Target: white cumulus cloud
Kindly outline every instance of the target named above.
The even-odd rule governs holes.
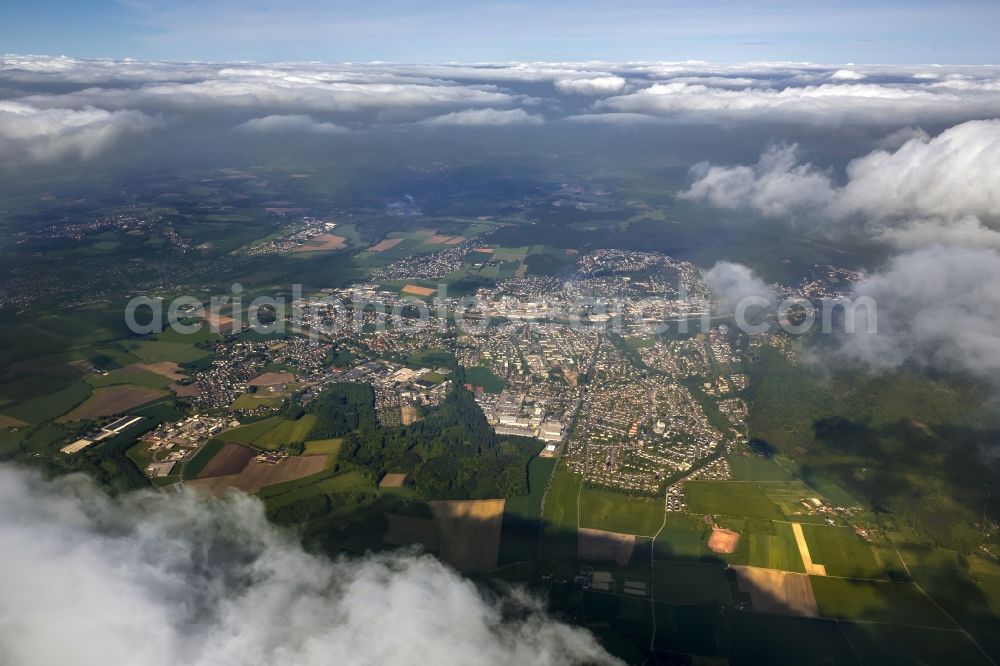
[[[563,93],[594,96],[603,96],[615,94],[621,92],[626,84],[626,80],[618,76],[605,76],[607,77],[558,79],[555,84],[556,89]]]
[[[87,106],[79,110],[60,108],[42,109],[15,101],[0,101],[0,158],[10,166],[21,160],[32,162],[48,162],[69,157],[89,159],[106,150],[125,135],[145,131],[160,125],[160,121],[141,112],[132,110],[109,111]]]
[[[838,358],[864,363],[876,369],[892,369],[908,364],[950,373],[965,373],[995,384],[1000,376],[1000,253],[990,249],[976,249],[953,246],[933,246],[897,255],[887,267],[855,286],[855,297],[870,297],[877,306],[875,333],[868,333],[867,319],[860,320],[854,333],[841,336]]]
[[[186,494],[143,492],[111,500],[80,475],[52,481],[8,466],[0,466],[0,541],[4,546],[4,564],[0,571],[0,662],[13,666],[71,663],[81,666],[195,666],[310,665],[328,664],[555,665],[616,663],[587,632],[550,619],[523,593],[506,599],[521,611],[517,618],[505,613],[499,601],[486,599],[473,584],[430,557],[410,553],[373,555],[334,562],[312,555],[267,524],[259,501],[242,495],[207,502]]]
[[[347,128],[328,122],[317,121],[310,116],[302,114],[294,114],[290,115],[273,115],[255,118],[249,120],[237,126],[239,130],[255,132],[301,132],[321,134],[340,134],[350,132]]]
[[[726,208],[751,208],[767,216],[799,218],[817,217],[832,221],[854,219],[875,221],[876,233],[903,243],[908,233],[930,238],[930,226],[936,226],[933,242],[968,240],[992,236],[986,222],[1000,220],[1000,120],[964,122],[932,138],[922,132],[909,131],[909,138],[893,150],[877,150],[856,159],[846,167],[846,182],[839,184],[831,173],[799,160],[795,146],[779,146],[766,151],[754,166],[722,166],[700,165],[694,169],[695,181],[682,197]]]
[[[486,109],[472,109],[454,112],[422,120],[420,124],[436,126],[448,125],[467,126],[494,125],[513,125],[540,124],[544,123],[544,118],[537,114],[530,114],[522,109],[497,110],[492,108]]]

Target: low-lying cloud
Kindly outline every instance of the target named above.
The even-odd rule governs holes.
[[[765,310],[773,310],[777,304],[777,295],[775,289],[767,284],[748,267],[741,264],[723,261],[717,263],[711,268],[705,272],[703,278],[706,285],[712,292],[721,309],[729,314],[734,313],[741,303],[746,303],[750,299],[761,302],[767,301],[770,305],[764,307]]]
[[[348,129],[329,122],[318,121],[307,115],[301,114],[294,115],[273,115],[251,119],[237,126],[238,130],[262,133],[277,132],[301,132],[319,134],[341,134],[349,131]]]
[[[871,226],[874,234],[902,246],[950,242],[1000,246],[1000,236],[988,223],[1000,220],[1000,120],[970,121],[953,127],[932,138],[922,132],[912,129],[893,135],[891,142],[899,145],[893,149],[879,149],[852,161],[846,168],[846,181],[841,186],[832,172],[800,160],[797,146],[780,145],[767,150],[754,165],[727,166],[699,165],[694,169],[695,181],[681,197],[725,208],[750,208],[766,216],[805,221],[857,221]]]
[[[1000,252],[988,249],[975,249],[950,246],[935,246],[901,254],[893,259],[886,268],[855,286],[855,296],[871,297],[877,305],[877,333],[868,333],[866,322],[859,322],[855,333],[843,336],[837,353],[840,358],[861,363],[876,369],[894,369],[908,363],[946,373],[965,373],[996,385],[1000,376]]]
[[[266,523],[259,501],[242,495],[207,502],[186,494],[143,492],[112,500],[79,475],[47,482],[34,473],[0,465],[0,543],[4,543],[4,566],[0,568],[0,662],[14,666],[67,663],[83,666],[111,664],[159,665],[346,664],[586,664],[616,663],[587,632],[552,620],[521,592],[505,601],[519,606],[518,619],[504,613],[499,602],[486,599],[475,586],[430,557],[411,553],[374,555],[335,562],[311,555]]]
[[[14,101],[40,109],[100,109],[110,112],[128,110],[180,118],[196,114],[256,111],[259,117],[312,115],[340,126],[407,126],[432,118],[490,109],[554,122],[565,119],[623,125],[674,122],[767,124],[784,123],[810,124],[869,123],[889,128],[910,125],[953,123],[1000,116],[1000,66],[849,66],[761,62],[742,65],[716,65],[704,62],[552,63],[399,64],[395,63],[203,63],[96,60],[9,55],[0,57],[0,85]]]
[[[845,304],[851,313],[836,324],[831,321],[832,344],[820,344],[813,348],[827,364],[861,367],[878,372],[895,370],[905,366],[947,374],[971,376],[993,385],[1000,385],[1000,251],[937,245],[901,253],[891,259],[886,266],[855,284]],[[769,304],[762,309],[773,313],[778,306],[776,293],[745,265],[721,262],[705,273],[705,282],[724,311],[731,313],[747,298],[765,299]],[[834,314],[847,312],[835,307]]]
[[[0,101],[0,158],[9,166],[16,166],[19,161],[42,163],[65,158],[91,158],[106,150],[126,135],[147,131],[161,124],[159,120],[136,110],[109,111],[87,106],[79,110],[60,108],[42,109],[12,101]]]
[[[477,109],[460,111],[433,117],[421,121],[422,125],[443,126],[451,125],[456,126],[489,126],[512,125],[539,124],[544,123],[544,118],[537,114],[530,114],[522,109],[499,110],[490,108],[491,109]]]

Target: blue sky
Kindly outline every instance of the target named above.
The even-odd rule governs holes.
[[[207,3],[184,0],[36,0],[32,2],[4,2],[0,10],[0,52],[111,58],[286,61],[293,60],[352,61],[386,60],[412,62],[519,60],[668,60],[699,59],[720,62],[759,60],[804,60],[826,62],[986,64],[1000,62],[1000,0],[782,0],[777,2],[661,0],[496,0],[392,0],[320,2],[316,0],[225,0]]]

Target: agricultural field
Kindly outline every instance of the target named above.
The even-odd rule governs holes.
[[[424,547],[427,551],[434,552],[438,551],[438,539],[433,520],[428,518],[400,515],[389,513],[386,517],[388,524],[383,540],[386,544],[400,546],[419,544]]]
[[[249,462],[238,473],[221,476],[204,477],[204,469],[199,478],[184,484],[210,495],[217,495],[231,489],[237,489],[250,494],[258,493],[263,488],[277,484],[291,482],[308,477],[323,471],[326,466],[326,456],[319,455],[315,456],[291,456],[277,463],[265,463]],[[224,448],[220,455],[226,453]]]
[[[3,415],[31,424],[39,424],[56,418],[65,414],[79,405],[89,398],[92,392],[91,386],[83,382],[76,382],[52,394],[31,398],[21,403],[3,409]]]
[[[86,400],[59,419],[61,421],[88,420],[95,420],[103,417],[117,415],[168,395],[166,391],[145,386],[123,384],[97,388],[93,392]]]
[[[295,442],[304,442],[307,438],[312,429],[317,416],[313,414],[306,414],[294,421],[281,419],[275,426],[253,440],[252,444],[260,448],[274,450]]]
[[[803,524],[801,526],[813,563],[824,566],[827,575],[861,578],[884,579],[885,575],[876,562],[871,547],[848,527],[832,527],[823,525]]]
[[[657,536],[654,542],[654,559],[659,560],[691,561],[713,556],[707,547],[707,543],[709,536],[709,527],[700,517],[677,513],[668,513],[663,528]]]
[[[604,490],[584,487],[580,494],[580,526],[616,532],[646,536],[654,536],[663,523],[665,511],[663,499],[659,497],[647,497],[631,496]]]
[[[791,523],[773,522],[767,525],[767,529],[752,527],[749,536],[749,553],[748,564],[752,566],[774,569],[792,572],[804,573],[805,571]]]
[[[130,340],[121,343],[126,350],[137,357],[143,362],[149,364],[154,364],[166,361],[177,363],[184,363],[198,360],[210,355],[207,351],[194,347],[193,343],[181,342],[166,342],[158,340]]]
[[[543,542],[552,541],[572,544],[567,556],[565,548],[560,549],[565,556],[561,559],[577,557],[578,499],[581,486],[581,477],[571,473],[560,464],[555,470],[546,493],[543,509]]]
[[[654,561],[653,566],[653,592],[655,600],[676,603],[711,603],[732,604],[733,600],[729,582],[726,577],[724,567],[718,563],[672,562]]]
[[[439,540],[442,559],[462,572],[485,571],[496,567],[499,551],[504,500],[469,500],[429,502]]]
[[[958,664],[973,666],[988,666],[992,663],[965,633],[952,629],[936,629],[877,623],[855,623],[841,620],[838,624],[862,666],[908,666],[915,664],[950,666]]]
[[[529,494],[507,498],[504,510],[501,539],[500,563],[504,564],[538,559],[542,523],[540,519],[545,492],[556,464],[556,458],[543,458],[536,456],[528,462],[528,480]]]
[[[129,384],[157,388],[167,388],[173,383],[172,379],[159,372],[154,371],[153,368],[160,367],[159,363],[154,366],[140,364],[133,364],[110,372],[106,375],[95,375],[91,374],[85,377],[84,381],[95,387],[100,387],[124,384]]]
[[[230,443],[225,443],[211,458],[201,471],[195,475],[198,479],[238,474],[248,465],[258,452],[254,449],[240,444]]]
[[[792,573],[770,569],[741,565],[734,566],[740,591],[750,594],[754,610],[758,612],[807,617],[818,617],[819,613],[816,600],[810,582],[810,577],[804,574]]]
[[[234,410],[254,410],[261,407],[275,408],[280,407],[283,401],[282,397],[267,394],[251,393],[244,393],[237,397],[229,407]]]
[[[775,503],[768,498],[757,483],[747,482],[713,481],[688,481],[685,485],[689,513],[697,514],[730,516],[776,520],[781,520],[784,516]]]
[[[954,623],[924,594],[913,583],[898,583],[830,577],[812,576],[810,580],[821,616],[838,619],[857,620],[938,628],[955,628]]]
[[[536,456],[528,464],[528,475],[529,495],[508,498],[505,505],[505,514],[526,520],[537,521],[541,513],[543,500],[546,488],[556,463],[556,458],[543,458]]]
[[[330,439],[305,441],[304,455],[328,455],[328,463],[332,463],[339,456],[343,443],[343,438],[332,438]]]
[[[741,481],[787,481],[792,479],[790,472],[778,464],[774,457],[735,455],[728,455],[727,460],[734,480]]]
[[[328,470],[317,474],[291,481],[275,484],[263,489],[259,494],[269,509],[278,508],[317,495],[325,494],[332,495],[356,492],[375,491],[375,486],[372,480],[362,473],[356,470],[350,470],[343,472]]]
[[[211,439],[199,448],[192,458],[191,458],[183,465],[182,475],[183,479],[188,480],[195,479],[223,448],[227,444],[219,439]]]
[[[626,566],[630,561],[636,545],[636,536],[582,527],[578,529],[579,552],[579,559],[587,561],[609,561],[614,562],[619,566]]]
[[[273,450],[294,442],[305,442],[316,420],[316,416],[312,414],[305,414],[295,422],[276,416],[225,431],[219,437],[228,442],[235,442],[239,444],[251,444],[257,448]]]
[[[771,615],[754,612],[736,612],[729,617],[727,631],[732,648],[729,654],[731,663],[763,665],[768,664],[823,665],[858,664],[855,651],[845,637],[838,622],[832,620],[816,619],[786,615]]]

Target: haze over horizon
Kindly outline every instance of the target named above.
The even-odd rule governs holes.
[[[270,3],[166,1],[162,0],[44,0],[40,2],[9,4],[0,11],[0,43],[7,52],[83,57],[233,61],[385,61],[412,62],[705,60],[713,62],[780,61],[835,63],[996,64],[1000,47],[995,28],[1000,22],[1000,5],[989,0],[964,0],[942,3],[931,0],[877,0],[872,2],[820,0],[749,3],[731,0],[709,3],[680,0],[666,3],[647,0],[618,4],[601,0],[532,3],[512,0],[469,3],[445,0],[416,3],[397,0],[363,3],[292,0]]]

